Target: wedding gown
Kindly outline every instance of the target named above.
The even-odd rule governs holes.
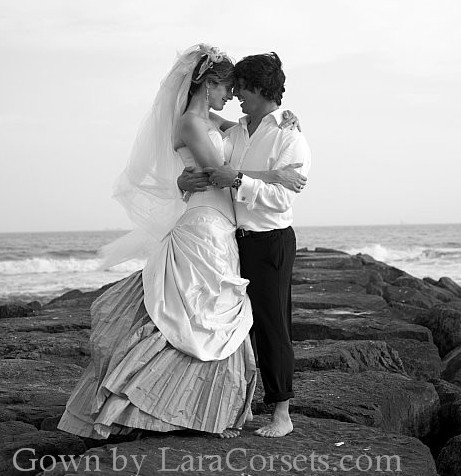
[[[82,436],[101,439],[113,434],[125,434],[136,428],[157,431],[168,431],[186,428],[219,434],[226,428],[241,428],[251,412],[250,407],[256,381],[256,366],[248,333],[252,324],[251,306],[246,291],[248,281],[240,277],[238,251],[235,236],[235,218],[229,189],[210,188],[206,191],[192,194],[185,212],[165,239],[158,253],[150,257],[144,269],[134,273],[109,289],[94,302],[91,308],[92,332],[90,339],[91,361],[71,395],[57,429]],[[224,143],[218,131],[209,131],[210,138],[224,159]],[[196,165],[191,152],[185,147],[178,150],[185,165]]]

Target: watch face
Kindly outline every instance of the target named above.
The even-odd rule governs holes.
[[[239,188],[242,182],[240,178],[235,178],[232,184],[232,187],[237,189],[238,188]]]

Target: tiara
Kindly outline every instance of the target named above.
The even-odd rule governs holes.
[[[208,69],[212,69],[214,64],[222,62],[225,57],[227,58],[227,55],[219,50],[219,48],[203,44],[200,44],[200,51],[202,51],[207,58],[202,64],[196,77],[194,81],[198,81]]]

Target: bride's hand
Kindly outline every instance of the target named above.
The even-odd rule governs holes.
[[[290,190],[294,191],[298,193],[302,191],[307,182],[307,177],[306,177],[295,170],[303,165],[302,163],[293,163],[279,169],[273,170],[275,176],[272,182],[275,183],[279,183],[286,188]]]
[[[282,129],[287,127],[291,129],[292,131],[295,127],[296,128],[301,132],[301,128],[299,120],[297,117],[292,111],[288,110],[284,110],[282,113],[282,120],[279,126]]]

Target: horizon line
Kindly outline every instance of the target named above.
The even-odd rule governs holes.
[[[412,223],[403,222],[399,223],[377,224],[361,224],[339,225],[292,225],[294,229],[299,228],[334,228],[357,227],[380,227],[397,226],[401,227],[410,226],[426,226],[449,225],[461,225],[461,222],[452,222],[418,223]],[[0,231],[0,234],[39,233],[79,233],[102,232],[129,232],[133,229],[123,228],[105,228],[103,229],[85,229],[63,230],[27,230],[5,231]]]

